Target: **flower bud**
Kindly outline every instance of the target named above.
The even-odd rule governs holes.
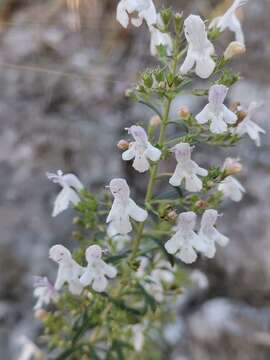
[[[171,210],[167,215],[167,218],[170,220],[174,221],[176,220],[178,216],[175,210]]]
[[[207,201],[201,199],[199,200],[195,203],[195,206],[199,209],[206,209],[208,208],[208,204]]]
[[[238,121],[237,119],[237,124],[238,124],[244,120],[246,118],[247,114],[246,112],[242,111],[238,111],[237,113]]]
[[[235,113],[236,113],[238,112],[240,107],[241,107],[241,103],[239,102],[233,102],[231,106],[230,105],[230,110]]]
[[[242,43],[235,41],[234,41],[229,44],[224,53],[224,56],[225,60],[228,60],[234,57],[239,56],[245,53],[246,52],[246,48],[245,47]]]
[[[74,217],[73,221],[72,221],[74,225],[79,225],[81,223],[81,219],[77,216],[78,217]]]
[[[49,314],[46,310],[42,309],[39,309],[35,311],[34,315],[36,319],[42,321],[46,321],[49,315]]]
[[[117,144],[118,149],[122,150],[123,151],[127,150],[129,147],[129,142],[123,139],[121,139]]]
[[[224,161],[223,169],[226,173],[227,176],[236,174],[242,171],[242,165],[239,161],[238,159],[228,158]]]
[[[151,117],[150,120],[150,126],[156,128],[160,126],[161,124],[161,118],[157,115],[155,115]]]
[[[161,89],[165,89],[166,87],[166,83],[163,81],[162,80],[159,84],[159,88]]]
[[[133,94],[133,90],[131,89],[126,89],[125,92],[125,96],[128,97],[132,96]]]
[[[188,106],[182,106],[179,110],[179,114],[180,118],[184,119],[188,119],[190,115],[190,112]]]

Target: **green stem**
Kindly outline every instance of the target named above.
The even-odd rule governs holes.
[[[166,136],[166,130],[169,120],[169,115],[171,104],[174,98],[167,98],[166,101],[162,118],[162,123],[160,129],[158,144],[159,148],[162,149],[164,145]],[[151,201],[153,194],[155,183],[156,183],[159,166],[159,161],[152,166],[150,173],[150,177],[149,182],[147,188],[145,199],[145,208],[148,204]],[[136,256],[138,251],[146,222],[142,222],[138,227],[137,235],[135,239],[134,239],[132,251],[130,260],[133,260]],[[177,58],[175,58],[173,62],[172,69],[173,74],[175,75],[177,66]]]

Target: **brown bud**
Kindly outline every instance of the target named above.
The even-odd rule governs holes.
[[[207,201],[201,199],[199,200],[195,203],[195,206],[200,209],[207,209],[208,205]]]
[[[127,150],[129,147],[129,142],[125,140],[121,139],[123,140],[120,140],[117,144],[118,149],[122,150],[123,151]]]
[[[246,52],[246,48],[245,47],[242,43],[235,41],[234,41],[229,44],[224,53],[224,56],[225,60],[228,60],[234,57],[239,56],[245,53]]]
[[[39,310],[36,310],[34,314],[35,318],[41,321],[46,321],[49,315],[49,314],[46,310],[42,309],[37,309]]]
[[[247,113],[243,111],[239,111],[238,113],[237,111],[237,118],[238,116],[237,124],[241,123],[245,118],[247,115]]]
[[[239,108],[241,105],[242,104],[238,101],[239,102],[235,102],[231,104],[230,109],[232,112],[237,113]]]
[[[223,166],[223,170],[225,171],[226,175],[227,176],[236,174],[242,171],[242,165],[239,161],[238,159],[228,158],[227,158]]]
[[[162,121],[161,122],[161,118],[157,115],[155,115],[151,117],[150,120],[150,126],[156,128],[160,126]]]
[[[82,235],[81,235],[80,231],[76,231],[76,230],[72,232],[72,238],[76,241],[80,241],[82,239]]]
[[[184,119],[188,119],[190,115],[190,111],[188,107],[189,106],[182,106],[179,110],[179,114],[180,118]]]

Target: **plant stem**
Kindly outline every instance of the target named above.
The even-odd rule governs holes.
[[[166,130],[168,123],[170,107],[173,99],[169,97],[166,101],[163,114],[158,143],[159,147],[162,149],[164,145],[166,134]],[[155,184],[157,179],[157,175],[159,166],[159,161],[152,166],[150,173],[150,177],[149,182],[147,188],[145,199],[145,206],[146,208],[152,198]],[[133,243],[132,253],[131,256],[131,261],[135,258],[139,248],[144,229],[145,221],[139,224],[137,235]],[[173,68],[174,75],[175,74],[177,63],[178,62],[174,61]]]

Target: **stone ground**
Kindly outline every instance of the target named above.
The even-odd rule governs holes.
[[[123,31],[112,18],[111,13],[117,1],[104,0],[94,9],[92,0],[91,9],[84,9],[81,18],[81,31],[74,31],[74,16],[64,8],[60,1],[13,1],[14,9],[7,9],[3,12],[0,35],[0,120],[1,124],[0,145],[0,229],[0,339],[1,359],[15,360],[14,341],[19,334],[26,334],[32,339],[40,330],[32,314],[31,274],[54,274],[47,256],[49,247],[57,242],[70,243],[72,211],[68,211],[55,219],[50,218],[52,203],[58,189],[45,178],[45,172],[60,169],[74,172],[93,190],[99,189],[113,177],[120,174],[133,177],[130,181],[140,194],[141,190],[134,173],[121,162],[115,143],[122,135],[124,127],[143,118],[148,119],[151,114],[140,106],[135,106],[125,100],[123,92],[136,78],[136,74],[154,60],[148,56],[148,33],[134,30]],[[240,156],[245,166],[241,180],[247,191],[244,201],[239,204],[225,203],[221,228],[231,239],[230,246],[219,251],[214,261],[200,261],[197,265],[209,278],[209,288],[192,292],[185,298],[180,312],[181,336],[172,355],[173,360],[227,360],[233,357],[237,360],[266,360],[270,358],[270,289],[269,240],[270,192],[269,177],[270,171],[269,148],[270,128],[268,116],[270,110],[269,63],[270,47],[268,39],[270,32],[270,0],[261,0],[249,3],[244,12],[244,22],[248,51],[247,56],[236,61],[235,68],[243,73],[243,80],[231,90],[230,99],[236,99],[246,104],[253,100],[263,101],[264,105],[258,113],[257,120],[269,133],[262,138],[262,146],[258,150],[248,138],[237,150],[213,152],[209,147],[206,155],[199,155],[202,165],[217,163],[226,155]],[[194,1],[174,1],[178,8],[185,9],[185,15],[191,12],[208,14],[216,1],[198,0]],[[176,104],[188,103],[195,112],[201,104],[185,96]],[[231,38],[224,34],[224,45]]]

